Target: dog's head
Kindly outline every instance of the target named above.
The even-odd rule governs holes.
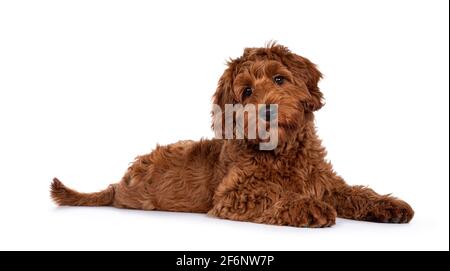
[[[267,121],[271,118],[276,118],[278,122],[278,136],[281,142],[302,127],[304,122],[312,119],[312,113],[323,106],[322,98],[323,94],[319,91],[318,83],[322,75],[313,63],[307,59],[291,52],[285,46],[273,44],[263,48],[246,48],[242,57],[228,61],[228,67],[220,78],[217,89],[213,97],[213,103],[222,110],[220,114],[213,113],[213,126],[219,122],[223,130],[225,121],[225,105],[246,105],[252,104],[258,109],[257,119]],[[269,108],[261,105],[277,104],[277,113]]]

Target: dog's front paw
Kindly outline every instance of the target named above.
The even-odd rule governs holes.
[[[334,226],[337,214],[334,208],[324,202],[313,199],[299,199],[297,200],[281,201],[274,204],[272,208],[267,210],[264,215],[257,219],[256,222],[262,223],[300,227],[314,227],[314,228]]]
[[[316,228],[334,226],[337,214],[334,208],[324,202],[313,199],[303,199],[295,201],[289,202],[285,208],[275,216],[278,220],[276,224],[287,225],[299,227],[309,227]]]
[[[328,227],[334,225],[336,218],[337,214],[335,209],[326,203],[318,201],[311,201],[305,203],[298,217],[299,227]]]
[[[382,199],[376,202],[369,212],[365,220],[370,221],[386,223],[408,223],[413,218],[414,214],[413,210],[409,204],[401,200],[393,198],[385,198],[387,199]]]

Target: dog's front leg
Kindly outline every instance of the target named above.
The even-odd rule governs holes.
[[[213,207],[207,214],[226,219],[278,225],[285,225],[301,227],[325,227],[335,224],[336,212],[333,207],[323,201],[314,198],[304,197],[297,193],[291,192],[287,192],[280,185],[267,183],[263,181],[249,180],[243,182],[230,178],[219,185],[214,197],[214,203]]]
[[[265,210],[261,216],[256,219],[256,222],[267,224],[284,225],[302,227],[328,227],[334,225],[337,214],[333,207],[326,203],[317,199],[308,197],[303,197],[295,193],[290,193],[282,197],[272,206]]]
[[[414,212],[408,203],[388,195],[380,195],[371,189],[363,186],[351,186],[344,184],[334,187],[334,192],[330,193],[326,198],[326,201],[332,205],[336,210],[339,217],[360,220],[388,223],[408,223],[413,218]]]

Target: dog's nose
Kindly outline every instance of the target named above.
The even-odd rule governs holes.
[[[260,105],[259,114],[260,118],[266,121],[273,121],[277,116],[277,107],[274,105],[262,105],[261,107]]]

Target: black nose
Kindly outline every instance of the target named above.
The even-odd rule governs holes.
[[[275,105],[262,105],[264,106],[260,106],[259,113],[260,118],[265,120],[268,121],[273,121],[277,116],[277,109]]]

